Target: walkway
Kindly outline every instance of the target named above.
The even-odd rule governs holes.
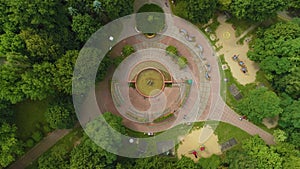
[[[220,105],[225,104],[225,105],[221,119],[219,119],[219,116],[214,117],[213,115],[209,115],[209,119],[215,120],[219,120],[233,125],[240,128],[241,129],[252,135],[256,135],[257,134],[268,144],[275,144],[274,139],[274,138],[271,134],[267,132],[250,122],[245,120],[244,121],[240,121],[239,119],[240,115],[239,115],[235,112],[227,105],[225,103],[223,100],[220,95],[218,94],[219,99],[222,99],[222,101],[218,104]],[[194,34],[196,37],[196,39],[202,38],[201,35],[202,31],[200,33],[198,28],[191,24],[186,24],[182,22],[179,22],[175,20],[174,23],[177,27],[187,29],[190,33],[191,31],[193,32],[197,30],[198,34]],[[215,62],[211,64],[215,67],[212,68],[218,68],[218,63],[216,59],[211,59],[210,62],[215,61]],[[212,85],[212,90],[214,89],[214,85]],[[209,41],[207,38],[206,42],[208,43]],[[166,8],[165,6],[162,8]]]
[[[248,133],[252,135],[258,134],[267,144],[275,144],[273,136],[269,133],[263,130],[257,126],[250,122],[245,120],[241,121],[239,119],[240,115],[235,112],[228,106],[224,102],[220,95],[220,86],[219,82],[221,81],[219,73],[218,60],[214,55],[213,51],[210,51],[211,47],[210,48],[209,40],[201,33],[197,27],[192,24],[187,22],[180,18],[172,17],[173,19],[167,18],[167,22],[173,22],[174,26],[168,28],[168,30],[163,34],[168,35],[173,37],[176,36],[180,39],[184,41],[185,40],[178,32],[179,28],[183,28],[192,35],[196,37],[196,41],[203,46],[204,50],[204,56],[208,57],[208,61],[212,66],[212,70],[211,74],[212,78],[211,85],[211,94],[210,107],[207,107],[203,115],[207,115],[204,117],[202,115],[198,121],[204,121],[211,120],[222,121],[233,125],[240,128]],[[146,128],[142,126],[143,125],[126,123],[130,128],[138,131],[142,131]],[[192,49],[194,49],[194,43],[188,43],[188,46]],[[161,7],[166,11],[170,11],[170,9],[164,5]],[[233,52],[233,54],[235,50],[235,46]],[[257,71],[253,71],[254,74]]]
[[[288,21],[292,20],[293,18],[288,15],[287,12],[288,11],[280,11],[282,12],[277,12],[277,16],[281,19]]]
[[[55,130],[41,141],[34,147],[31,149],[19,159],[11,165],[8,169],[24,169],[50,148],[58,141],[63,137],[68,134],[71,130]]]
[[[243,32],[240,36],[235,39],[237,39],[236,42],[237,42],[245,36],[251,31],[255,29],[260,23],[256,23],[258,24],[253,25]]]

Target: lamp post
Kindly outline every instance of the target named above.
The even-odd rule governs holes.
[[[113,36],[109,36],[109,41],[113,42],[114,38]],[[110,50],[113,48],[110,46],[109,49]]]

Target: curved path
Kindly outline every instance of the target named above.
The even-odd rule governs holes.
[[[241,121],[239,119],[240,116],[227,105],[225,103],[221,97],[222,96],[218,95],[219,99],[218,100],[219,102],[221,98],[221,104],[225,104],[225,105],[221,119],[221,121],[228,123],[240,128],[241,129],[252,135],[254,135],[258,134],[267,144],[275,144],[273,135],[265,131],[259,127],[250,122],[245,120]],[[191,24],[182,23],[175,20],[174,23],[177,27],[184,28],[189,32],[197,32],[199,33],[197,34],[195,34],[196,38],[198,38],[200,33],[202,35],[202,31],[201,33],[198,28]],[[216,66],[212,68],[217,68],[218,70],[218,63],[216,59],[210,59],[211,64]],[[170,9],[169,7],[163,6],[163,8],[166,12],[171,10]],[[218,118],[214,119],[213,116],[209,116],[214,120],[220,120]],[[209,42],[208,38],[206,41],[201,41],[204,42]],[[212,88],[217,87],[214,85],[212,85]]]
[[[163,34],[174,36],[183,41],[186,39],[183,36],[179,34],[179,29],[184,29],[191,35],[196,37],[196,42],[191,42],[188,46],[192,49],[194,49],[195,43],[198,43],[202,45],[204,49],[204,54],[207,58],[207,62],[211,64],[212,68],[211,76],[212,76],[211,86],[211,90],[210,107],[206,107],[205,111],[198,121],[205,121],[212,120],[225,122],[240,128],[241,129],[252,135],[258,135],[268,144],[274,144],[274,138],[271,134],[267,132],[250,122],[245,120],[241,121],[239,119],[240,116],[227,105],[226,105],[224,101],[220,95],[220,81],[221,81],[219,68],[218,63],[218,59],[216,55],[212,49],[208,39],[203,34],[196,26],[182,19],[175,17],[167,18],[168,25],[175,25],[167,28],[169,29]],[[135,130],[147,132],[148,127],[145,128],[145,126],[137,124],[133,124],[125,121],[125,125]],[[170,5],[161,5],[165,12],[170,14]],[[156,3],[161,4],[161,1],[155,0],[150,1]],[[164,128],[163,124],[161,127]],[[157,125],[155,128],[157,129]]]

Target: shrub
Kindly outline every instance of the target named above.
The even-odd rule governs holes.
[[[175,46],[171,46],[171,45],[167,47],[166,50],[167,54],[172,55],[170,56],[174,56],[173,57],[178,55],[178,51],[176,47]]]
[[[32,138],[35,142],[39,142],[43,137],[42,133],[39,131],[37,131],[33,133]]]
[[[135,52],[135,50],[133,46],[129,45],[125,45],[122,50],[122,54],[125,58],[126,57],[130,55]]]
[[[28,139],[25,144],[25,147],[30,148],[34,146],[34,140],[32,139]]]

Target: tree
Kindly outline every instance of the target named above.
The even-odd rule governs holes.
[[[175,46],[171,46],[171,45],[167,47],[166,50],[167,54],[173,56],[173,57],[176,56],[174,57],[178,56],[178,51],[176,47]]]
[[[21,88],[21,86],[23,83],[21,76],[21,75],[29,69],[31,65],[30,64],[27,57],[17,53],[8,53],[6,56],[6,63],[2,65],[0,65],[0,76],[1,74],[0,83],[0,87],[1,85],[0,92],[0,99],[3,100],[9,101],[14,104],[21,101],[25,98],[25,94],[23,92]]]
[[[232,0],[232,2],[230,5],[230,10],[231,12],[236,18],[241,19],[246,19],[254,21],[262,21],[270,17],[275,16],[276,16],[277,12],[282,10],[286,8],[287,4],[282,0]]]
[[[219,6],[220,4],[220,9],[224,11],[228,11],[230,9],[230,5],[232,2],[232,0],[218,0]]]
[[[33,69],[28,71],[23,74],[22,75],[22,80],[24,83],[21,87],[25,95],[29,98],[33,100],[42,100],[55,93],[55,90],[53,82],[53,77],[54,65],[48,62],[44,62],[41,64],[35,64],[33,65]]]
[[[74,120],[70,119],[70,114],[71,114],[68,110],[61,106],[57,105],[56,105],[48,108],[46,112],[46,119],[52,128],[57,129],[63,129],[72,127],[73,121]]]
[[[57,87],[59,91],[70,95],[72,94],[72,82],[73,72],[77,57],[78,57],[79,53],[77,50],[70,50],[72,51],[67,51],[65,55],[64,55],[56,61],[55,66],[56,69],[54,71],[54,83],[56,87]]]
[[[262,122],[262,119],[268,117],[273,117],[282,113],[282,110],[279,105],[280,105],[280,99],[274,92],[266,90],[268,89],[264,87],[261,88],[255,89],[250,91],[248,95],[247,95],[242,99],[238,102],[237,107],[238,111],[245,115],[252,121],[256,123],[258,123]]]
[[[13,115],[13,111],[11,106],[8,101],[0,100],[0,115],[1,113],[0,120],[0,125],[4,124],[2,123],[7,123],[12,121]]]
[[[77,38],[82,42],[86,42],[94,32],[96,32],[101,26],[101,24],[93,19],[90,15],[86,14],[83,15],[79,14],[72,18],[72,30],[77,34]]]
[[[287,73],[288,74],[284,76],[280,79],[275,81],[274,79],[275,86],[278,90],[284,92],[288,93],[291,97],[296,98],[298,98],[300,95],[300,69],[299,67],[295,67],[291,69],[291,72]]]
[[[216,10],[217,4],[217,0],[187,0],[186,3],[187,4],[182,6],[185,7],[187,7],[182,11],[186,11],[187,18],[184,18],[193,22],[194,23],[207,23],[213,16]],[[179,1],[178,3],[185,2],[183,1]]]
[[[105,168],[112,165],[113,163],[117,158],[116,154],[112,154],[104,150],[87,137],[85,136],[80,144],[71,151],[70,166],[71,169],[96,169]]]
[[[198,162],[201,167],[204,168],[218,168],[220,165],[221,164],[220,157],[214,154],[215,155],[213,155],[209,158],[200,158]]]
[[[56,32],[60,32],[60,28],[68,26],[68,19],[66,16],[66,10],[63,9],[63,4],[59,0],[51,1],[36,0],[30,1],[24,1],[12,0],[6,2],[7,12],[10,23],[11,22],[19,27],[19,29],[32,28],[36,30],[44,30],[55,33]]]
[[[281,142],[273,146],[271,146],[272,151],[276,152],[276,153],[280,154],[280,155],[283,160],[283,168],[298,168],[300,167],[300,163],[299,159],[300,157],[300,153],[299,149],[298,149],[293,145],[289,143],[283,142]]]
[[[44,153],[38,160],[38,168],[41,169],[68,169],[70,168],[70,164],[69,160],[70,156],[70,153],[67,146],[62,144],[52,148],[49,153]]]
[[[126,57],[130,55],[135,52],[135,50],[133,46],[129,45],[125,45],[122,49],[122,54],[125,58]]]
[[[23,40],[22,39],[19,34],[16,34],[8,30],[5,34],[0,35],[0,54],[4,55],[11,52],[22,53],[24,53],[25,49],[25,44]]]
[[[49,36],[46,34],[38,34],[33,31],[23,31],[19,34],[25,42],[27,51],[29,52],[29,59],[33,61],[34,62],[49,61],[53,61],[57,59],[62,53],[62,47],[54,41],[53,37]]]
[[[248,56],[250,59],[259,63],[261,68],[265,73],[267,78],[271,83],[274,88],[279,92],[285,92],[294,98],[298,98],[300,95],[300,88],[299,84],[300,80],[299,71],[300,73],[299,65],[300,45],[300,27],[298,23],[291,21],[284,23],[278,23],[264,30],[260,29],[257,33],[257,37],[253,43],[253,48],[248,52]]]
[[[227,151],[225,155],[225,159],[223,161],[223,165],[229,166],[228,167],[229,169],[242,168],[258,168],[257,164],[257,159],[253,158],[249,155],[242,149],[240,150],[235,150]]]
[[[74,126],[75,120],[75,111],[70,97],[62,96],[58,96],[54,101],[50,103],[50,105],[47,109],[46,113],[45,114],[46,119],[50,126],[51,127],[55,129],[62,129],[71,128]]]
[[[121,141],[122,143],[122,139],[121,136],[117,135],[113,135],[113,134],[107,125],[108,124],[112,128],[118,132],[118,133],[125,134],[125,129],[123,125],[122,124],[122,118],[113,114],[109,112],[106,112],[102,114],[103,117],[97,117],[88,123],[86,125],[85,131],[89,137],[91,137],[97,146],[105,147],[107,149],[111,151],[116,151],[122,146]],[[106,123],[102,120],[101,119],[101,118],[105,118]]]
[[[132,13],[133,13],[133,7],[134,1],[132,0],[99,0],[99,1],[102,5],[102,9],[103,9],[105,14],[112,20],[119,18],[123,16],[128,15]]]
[[[130,55],[135,52],[135,50],[133,46],[129,45],[125,45],[122,49],[122,53],[121,56],[119,56],[113,59],[112,63],[116,66],[118,66],[124,59]]]
[[[300,104],[300,100],[294,100],[291,104],[286,106],[283,110],[283,112],[280,117],[279,121],[279,125],[284,128],[288,127],[297,128],[295,129],[300,129],[300,109],[299,111]]]
[[[258,168],[268,168],[281,169],[283,160],[281,156],[272,148],[268,147],[261,138],[256,135],[256,136],[250,138],[243,142],[243,143],[242,147],[245,151],[252,159],[256,159],[257,167]]]
[[[278,129],[273,131],[275,132],[273,133],[274,137],[276,143],[284,142],[287,138],[287,136],[285,132],[282,130]]]
[[[16,130],[17,130],[16,126],[12,125],[10,125],[7,123],[3,123],[0,127],[0,167],[3,168],[7,166],[16,159],[17,156],[22,154],[23,152],[21,145],[19,141],[16,137]]]
[[[98,68],[97,74],[96,77],[96,81],[102,81],[105,77],[107,73],[108,69],[113,63],[113,61],[111,60],[109,55],[106,55],[101,62]]]
[[[179,56],[181,57],[178,57],[178,64],[180,68],[185,68],[186,67],[188,62],[187,60],[188,59],[183,56]]]
[[[196,163],[190,158],[189,158],[185,156],[181,156],[183,157],[179,160],[177,160],[174,166],[174,168],[186,168],[193,169],[197,169],[202,168],[199,166],[201,166],[200,162]]]

